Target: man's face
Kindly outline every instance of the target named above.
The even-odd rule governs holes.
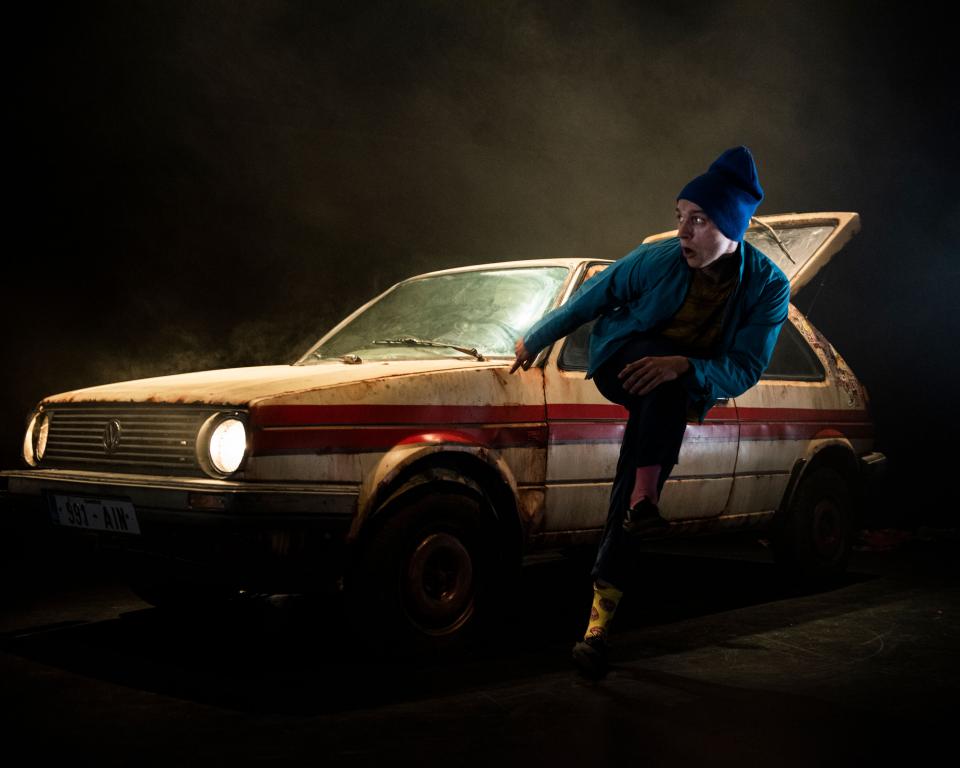
[[[677,200],[676,214],[678,230],[683,256],[688,266],[694,269],[702,269],[712,264],[723,256],[736,250],[737,242],[727,238],[699,206],[685,199]]]

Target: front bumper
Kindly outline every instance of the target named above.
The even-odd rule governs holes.
[[[347,536],[357,507],[358,489],[356,485],[311,485],[246,483],[197,478],[183,478],[60,470],[25,470],[0,473],[0,480],[7,488],[4,501],[5,511],[21,530],[57,536],[121,561],[125,569],[156,576],[223,584],[254,590],[293,591],[334,587],[344,570]],[[140,534],[83,529],[62,525],[54,504],[54,496],[130,503],[134,509]]]

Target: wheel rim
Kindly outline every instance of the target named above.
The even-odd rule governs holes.
[[[830,499],[823,499],[816,504],[813,511],[814,541],[815,548],[819,555],[826,558],[833,558],[842,550],[844,539],[844,532],[842,524],[842,517],[839,507]]]
[[[444,532],[437,532],[426,536],[415,549],[410,558],[406,582],[406,601],[410,618],[422,629],[432,634],[445,634],[455,631],[469,619],[473,612],[474,582],[472,556],[458,537]]]

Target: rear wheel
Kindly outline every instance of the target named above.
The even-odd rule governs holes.
[[[476,636],[495,611],[500,572],[492,515],[486,502],[469,491],[443,490],[396,502],[376,529],[358,560],[352,581],[349,603],[353,617],[367,632],[374,644],[397,650],[439,651],[460,647]]]
[[[774,533],[774,550],[777,563],[790,582],[811,586],[822,586],[836,580],[846,569],[854,534],[852,497],[848,484],[838,472],[828,467],[820,467],[802,479],[788,507],[782,514]]]

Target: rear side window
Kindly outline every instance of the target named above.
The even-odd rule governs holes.
[[[820,360],[797,329],[789,320],[783,325],[769,365],[761,378],[765,380],[770,379],[801,381],[824,381],[825,372]]]
[[[799,381],[825,381],[825,371],[819,359],[796,328],[788,320],[783,326],[769,365],[761,379],[773,379]],[[589,337],[594,321],[580,327],[566,338],[559,360],[559,367],[564,370],[575,371],[586,370],[588,366],[589,348]]]
[[[800,381],[825,381],[825,371],[820,360],[797,329],[788,319],[783,325],[769,365],[761,379],[768,379]],[[570,371],[586,371],[588,367],[590,334],[596,321],[594,320],[583,325],[566,337],[558,361],[560,369]],[[609,264],[592,264],[581,280],[581,284],[591,277],[606,268]]]

